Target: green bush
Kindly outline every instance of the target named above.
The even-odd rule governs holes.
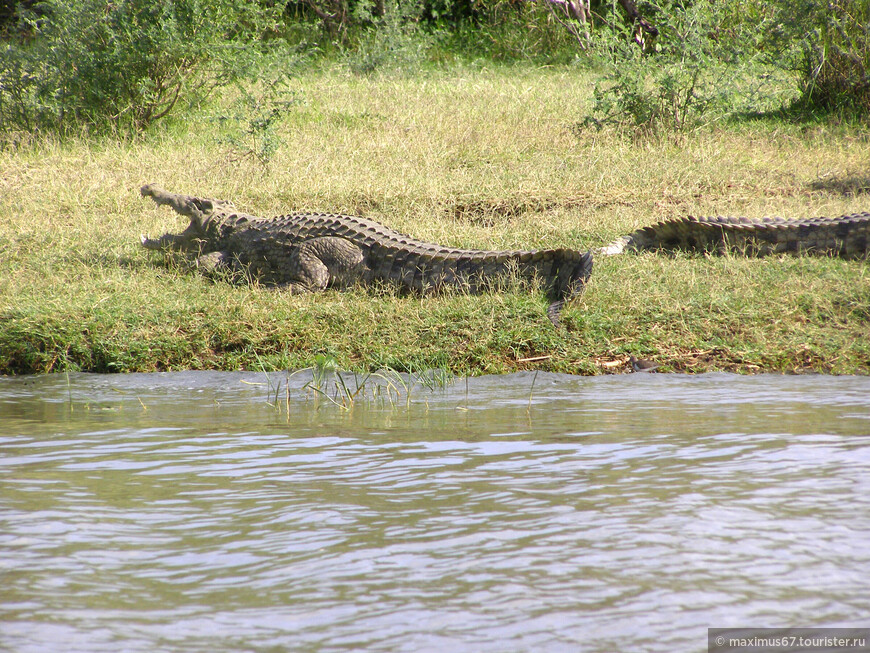
[[[573,62],[578,52],[578,40],[554,17],[558,15],[547,3],[528,0],[494,0],[490,2],[466,0],[298,0],[288,4],[288,33],[307,32],[305,28],[313,22],[321,25],[319,47],[340,48],[345,60],[354,71],[364,73],[385,67],[411,69],[428,60],[450,60],[455,57],[501,61],[533,61],[545,64]],[[307,33],[303,38],[310,43]]]
[[[802,106],[827,110],[854,109],[866,114],[870,109],[870,0],[838,0],[822,3],[811,0],[776,0],[768,12],[763,31],[764,39],[763,46],[773,62],[780,66],[798,73]]]
[[[461,14],[451,22],[443,21],[438,23],[450,31],[446,34],[445,44],[461,55],[466,57],[486,59],[499,62],[530,61],[544,65],[573,63],[583,53],[576,37],[555,18],[556,14],[545,2],[519,2],[508,0],[496,0],[488,3],[470,3],[476,9],[471,15]],[[444,3],[453,6],[461,3]]]
[[[248,44],[275,23],[275,10],[264,8],[255,0],[49,0],[39,5],[43,17],[36,19],[25,15],[22,20],[29,21],[32,33],[29,38],[4,43],[0,56],[0,129],[62,131],[72,128],[139,130],[168,114],[180,100],[193,101],[244,70],[257,54]]]
[[[406,70],[413,70],[419,67],[426,59],[433,42],[432,37],[420,27],[420,6],[415,2],[407,0],[385,0],[378,3],[378,12],[373,11],[375,5],[367,3],[358,3],[353,15],[357,24],[366,26],[358,31],[351,47],[345,51],[345,58],[350,69],[357,74],[367,74],[382,68],[400,68]]]
[[[262,76],[254,88],[249,88],[243,84],[237,83],[238,97],[228,108],[227,112],[223,111],[214,118],[220,126],[218,142],[229,146],[233,160],[254,159],[267,168],[273,156],[283,144],[278,128],[281,122],[295,107],[304,103],[304,99],[295,91],[289,88],[290,74],[282,72],[271,76]]]
[[[646,3],[645,10],[659,30],[658,38],[643,49],[634,42],[632,27],[603,26],[594,33],[595,50],[603,59],[605,73],[595,87],[593,111],[586,121],[597,125],[612,124],[628,127],[646,133],[689,130],[724,116],[732,109],[738,82],[752,64],[753,56],[748,50],[744,21],[735,16],[733,9],[712,0],[700,0],[690,3],[668,0]]]

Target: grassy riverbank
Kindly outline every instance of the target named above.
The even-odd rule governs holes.
[[[284,90],[281,114],[252,136],[244,133],[263,108],[241,115],[230,93],[199,112],[124,143],[87,141],[27,143],[0,151],[0,374],[66,370],[141,371],[196,368],[273,369],[306,367],[325,355],[342,368],[418,370],[434,367],[471,374],[533,369],[589,374],[624,371],[628,354],[654,358],[668,371],[806,371],[870,374],[870,273],[866,262],[810,258],[765,258],[634,255],[598,259],[588,291],[564,312],[564,330],[555,330],[546,319],[544,294],[518,291],[481,296],[407,297],[364,291],[293,297],[279,291],[215,283],[170,267],[138,246],[139,233],[155,235],[183,226],[177,216],[138,197],[138,186],[149,181],[173,191],[233,200],[241,209],[264,216],[299,209],[361,214],[414,236],[455,246],[483,248],[595,247],[656,220],[691,214],[805,217],[867,210],[870,191],[870,135],[866,125],[795,122],[774,118],[721,124],[684,136],[642,139],[580,126],[589,105],[592,73],[572,67],[526,68],[455,67],[408,77],[397,74],[363,77],[342,69],[301,72]]]

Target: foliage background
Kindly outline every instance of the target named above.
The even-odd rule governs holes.
[[[265,53],[288,51],[311,65],[342,64],[361,76],[387,69],[409,72],[458,61],[523,62],[541,65],[575,65],[599,70],[594,107],[588,118],[594,125],[618,124],[642,133],[691,130],[738,112],[781,111],[870,114],[870,0],[838,0],[826,4],[810,0],[751,0],[737,4],[706,0],[646,0],[637,5],[641,15],[658,28],[658,36],[637,45],[638,28],[615,1],[589,3],[591,19],[582,26],[567,13],[568,0],[500,0],[485,3],[472,0],[301,0],[285,3],[268,0],[45,0],[41,2],[5,0],[0,17],[0,130],[61,133],[69,131],[138,132],[170,113],[194,107],[214,89],[233,80],[262,78]],[[776,73],[787,75],[796,93],[771,103],[768,81]]]

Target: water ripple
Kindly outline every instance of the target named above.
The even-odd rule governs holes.
[[[870,380],[857,378],[717,376],[584,379],[547,375],[482,378],[409,399],[404,405],[315,406],[300,384],[288,411],[265,401],[262,374],[183,374],[0,379],[0,484],[0,569],[3,585],[0,642],[6,651],[135,651],[342,650],[391,651],[525,651],[702,650],[710,626],[862,624],[870,607],[870,428]]]

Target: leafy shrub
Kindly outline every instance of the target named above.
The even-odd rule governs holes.
[[[247,47],[252,38],[274,24],[274,10],[263,9],[255,0],[48,0],[40,5],[44,18],[23,17],[32,27],[32,36],[26,40],[6,42],[0,52],[0,129],[15,129],[60,131],[75,126],[139,130],[168,114],[180,99],[195,100],[245,69],[257,52]]]
[[[773,62],[780,66],[797,72],[802,94],[801,104],[807,107],[835,110],[851,107],[865,113],[870,111],[870,2],[866,0],[838,0],[822,3],[811,0],[777,0],[773,4],[764,24],[764,47]]]
[[[740,21],[733,21],[733,13],[710,0],[697,0],[691,3],[663,0],[646,4],[648,12],[659,31],[659,37],[646,53],[634,43],[631,27],[604,26],[594,34],[596,50],[604,55],[605,74],[596,85],[592,115],[586,121],[600,126],[607,123],[630,127],[643,133],[688,130],[725,115],[731,106],[736,83],[753,59],[746,52]]]
[[[533,61],[543,64],[561,64],[572,63],[577,59],[580,47],[576,37],[556,19],[556,13],[549,7],[547,2],[504,0],[497,0],[487,3],[469,3],[474,10],[465,13],[454,9],[454,18],[440,22],[451,30],[447,40],[451,46],[466,56],[479,57],[501,62],[524,61]],[[450,2],[444,1],[449,8],[463,5],[459,2]]]
[[[318,22],[330,45],[341,48],[350,67],[356,72],[365,73],[383,67],[412,67],[431,58],[449,59],[456,55],[500,61],[533,60],[543,63],[568,62],[576,58],[578,44],[576,38],[558,21],[548,3],[532,0],[494,0],[490,2],[471,0],[292,0],[288,5],[288,16],[292,15],[291,31],[306,19]]]
[[[277,128],[284,117],[296,106],[303,102],[296,92],[289,88],[289,74],[279,74],[272,77],[264,77],[257,83],[258,89],[250,89],[242,84],[236,84],[240,95],[231,106],[229,111],[216,117],[224,135],[218,138],[218,142],[228,145],[232,151],[233,158],[237,160],[253,158],[266,168],[273,156],[283,143]]]
[[[407,0],[388,0],[377,2],[377,11],[373,11],[376,5],[362,2],[357,4],[354,16],[357,23],[367,26],[359,34],[353,48],[346,51],[346,59],[351,71],[360,74],[367,74],[384,67],[414,69],[426,59],[428,51],[432,44],[432,38],[419,27],[420,8],[415,2]]]

